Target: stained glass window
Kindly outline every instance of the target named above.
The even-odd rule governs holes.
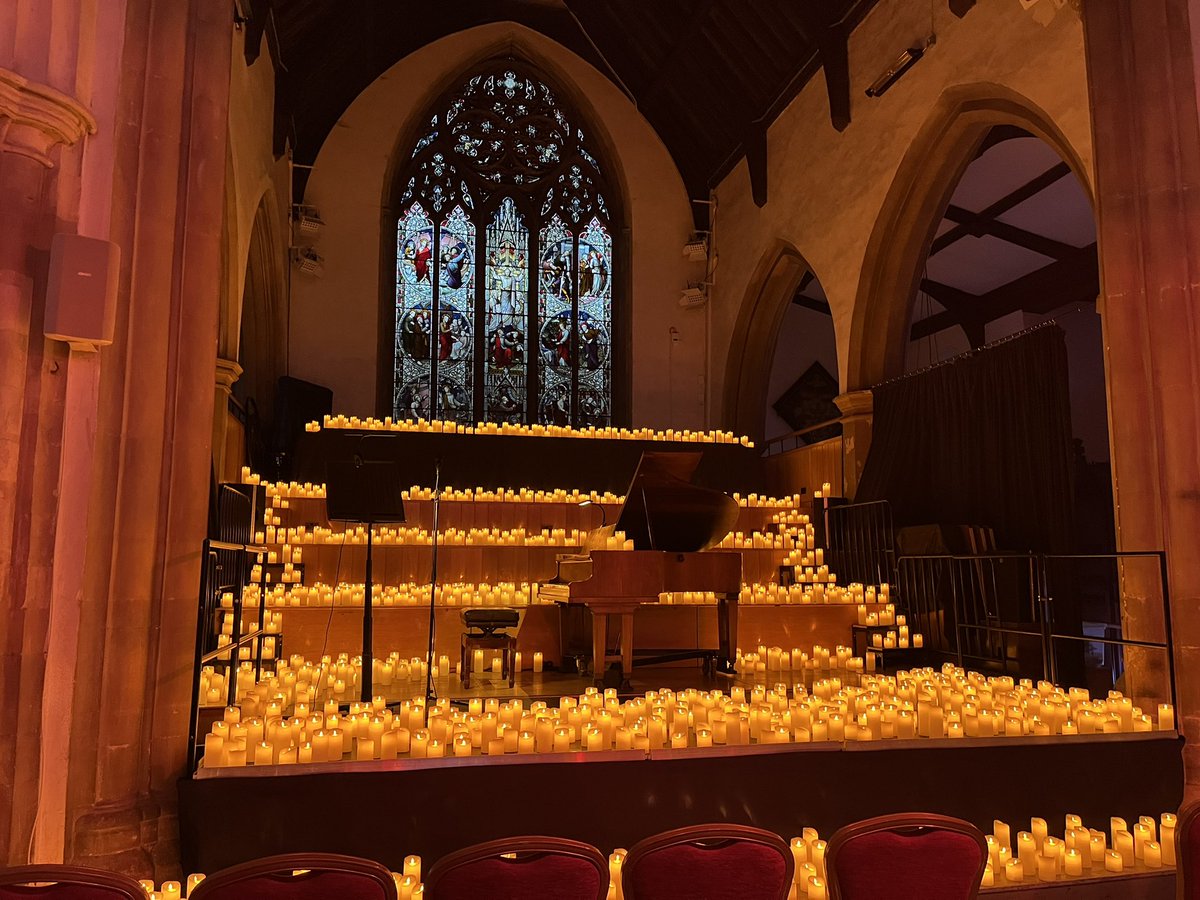
[[[397,220],[393,416],[431,418],[604,426],[613,423],[613,275],[615,263],[609,190],[597,156],[582,129],[541,76],[515,60],[497,60],[468,75],[425,116],[402,178]]]

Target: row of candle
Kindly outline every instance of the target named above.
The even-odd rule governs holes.
[[[340,582],[336,586],[317,581],[310,585],[272,581],[268,572],[266,586],[253,583],[243,588],[243,609],[257,609],[260,597],[265,595],[267,609],[340,606],[362,607],[365,594],[365,584]],[[502,582],[497,584],[479,583],[454,583],[439,586],[436,605],[450,607],[521,607],[553,602],[539,598],[536,585],[525,582]],[[861,599],[860,594],[850,589],[833,586],[795,584],[788,586],[770,584],[744,584],[739,593],[739,604],[769,606],[781,605],[852,605]],[[373,605],[385,607],[428,606],[430,585],[407,582],[395,585],[373,584]],[[665,605],[715,605],[719,599],[717,593],[708,591],[660,592],[658,602]],[[871,600],[872,606],[879,606],[879,612],[871,612],[872,624],[886,624],[882,606]],[[232,609],[233,595],[228,593],[222,596],[222,606]]]
[[[316,582],[310,585],[299,584],[286,588],[282,585],[274,585],[261,592],[258,585],[247,586],[243,593],[243,606],[249,608],[258,607],[260,592],[265,594],[267,608],[348,606],[360,607],[364,604],[365,584],[340,582],[336,585]],[[490,584],[482,583],[452,583],[439,585],[435,605],[458,607],[476,606],[495,607],[526,606],[536,602],[535,587],[527,582],[505,582]],[[429,606],[431,585],[408,582],[396,585],[373,584],[373,605],[385,607],[400,606]]]
[[[992,834],[987,835],[988,859],[982,881],[984,888],[1033,880],[1047,882],[1099,874],[1170,868],[1176,865],[1175,829],[1178,820],[1174,813],[1163,813],[1158,820],[1150,816],[1141,816],[1131,828],[1123,818],[1111,817],[1108,831],[1085,827],[1080,816],[1072,814],[1065,815],[1062,837],[1051,836],[1047,820],[1032,818],[1029,831],[1018,832],[1015,844],[1011,841],[1011,828],[1006,822],[994,820]]]
[[[295,668],[296,656],[242,701],[247,714],[265,713],[267,727],[274,721],[282,736],[271,744],[271,763],[278,763],[283,750],[293,750],[282,762],[340,760],[346,752],[358,759],[390,759],[402,754],[422,758],[433,741],[433,755],[458,755],[706,747],[724,744],[867,741],[897,739],[1112,733],[1153,730],[1152,720],[1115,691],[1104,700],[1090,700],[1086,690],[1074,688],[1068,692],[1049,683],[986,677],[949,666],[885,676],[861,675],[854,687],[833,676],[813,680],[811,692],[803,683],[731,689],[728,695],[721,691],[653,691],[622,703],[611,689],[603,695],[593,688],[576,697],[564,697],[555,709],[540,701],[525,709],[522,700],[470,699],[464,712],[441,700],[426,719],[423,698],[405,699],[393,713],[383,696],[376,697],[370,710],[353,703],[344,727],[338,710],[351,691],[358,662],[343,654],[336,663],[328,657]],[[851,661],[844,647],[831,652],[817,646],[810,662],[826,670]],[[228,764],[265,763],[262,746],[246,753],[256,735],[245,735]],[[1173,708],[1161,705],[1159,728],[1173,728]],[[227,709],[227,721],[240,721],[243,709]]]
[[[549,424],[526,424],[506,422],[480,422],[475,425],[465,425],[454,421],[416,419],[396,420],[391,417],[379,418],[339,415],[326,415],[320,423],[314,421],[306,424],[306,431],[319,432],[322,428],[379,431],[509,435],[706,443],[739,444],[752,448],[755,444],[746,436],[737,437],[732,432],[718,431],[693,431],[689,429],[675,429],[629,428],[608,426],[579,428]]]
[[[510,529],[490,528],[461,529],[452,527],[438,532],[438,543],[443,546],[569,547],[576,548],[583,546],[588,532],[579,529],[547,528],[535,531],[520,527]],[[290,527],[285,531],[268,526],[262,536],[267,544],[281,543],[289,545],[365,545],[367,541],[367,527],[359,525],[340,530],[317,526],[310,529],[306,526]],[[373,530],[373,543],[382,546],[432,546],[432,532],[420,527],[375,526]],[[618,531],[607,538],[608,549],[633,549],[631,541],[626,540],[624,532]]]
[[[440,500],[447,502],[533,503],[577,505],[586,501],[611,506],[619,506],[625,502],[625,497],[608,491],[603,492],[574,489],[537,489],[525,487],[516,488],[488,489],[482,487],[458,488],[448,486],[440,490]],[[283,501],[291,499],[325,499],[327,494],[326,484],[307,482],[265,482],[247,466],[241,469],[242,483],[265,484],[268,497]],[[808,523],[808,516],[793,509],[800,504],[800,495],[777,497],[751,493],[745,496],[735,492],[732,497],[743,508],[787,509],[791,512],[777,514],[775,521],[787,523]],[[435,497],[432,488],[414,485],[401,492],[403,500],[430,501]],[[290,508],[282,503],[277,508]]]

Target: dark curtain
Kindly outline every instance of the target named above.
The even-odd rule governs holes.
[[[874,421],[871,446],[856,501],[888,500],[897,526],[933,523],[993,527],[998,549],[1012,551],[1070,552],[1072,528],[1071,466],[1072,447],[1067,354],[1063,331],[1056,326],[1047,326],[933,369],[878,386],[874,390]]]

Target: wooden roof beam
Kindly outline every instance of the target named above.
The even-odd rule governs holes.
[[[981,218],[994,219],[1044,190],[1061,179],[1071,174],[1070,166],[1066,162],[1062,162],[978,213]],[[969,235],[970,231],[960,224],[934,240],[930,250],[930,256]]]
[[[988,218],[960,207],[952,205],[946,209],[945,218],[966,229],[968,234],[977,237],[989,235],[999,238],[1009,243],[1028,249],[1055,260],[1065,259],[1076,253],[1078,249],[1072,245],[1024,230],[993,218]]]

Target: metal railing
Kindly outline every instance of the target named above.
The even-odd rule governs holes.
[[[1022,677],[1040,677],[1059,684],[1062,678],[1096,690],[1110,689],[1120,681],[1165,679],[1172,704],[1176,692],[1166,557],[1162,551],[1134,551],[1102,554],[991,553],[966,555],[907,555],[897,559],[896,594],[901,598],[911,627],[924,635],[926,650],[961,666]],[[1131,656],[1162,654],[1162,665],[1146,663],[1140,672],[1130,672]],[[1130,619],[1128,605],[1131,595],[1141,604],[1139,614]],[[1160,640],[1146,639],[1145,631],[1159,632]]]
[[[891,507],[887,501],[875,501],[870,503],[831,505],[826,509],[824,527],[826,544],[832,568],[843,583],[857,582],[865,584],[895,583],[895,541]]]
[[[771,439],[765,442],[762,455],[767,456],[777,455],[797,449],[801,449],[824,440],[836,437],[841,437],[843,433],[843,425],[840,418],[826,421],[783,435]],[[819,435],[827,430],[829,434]]]

